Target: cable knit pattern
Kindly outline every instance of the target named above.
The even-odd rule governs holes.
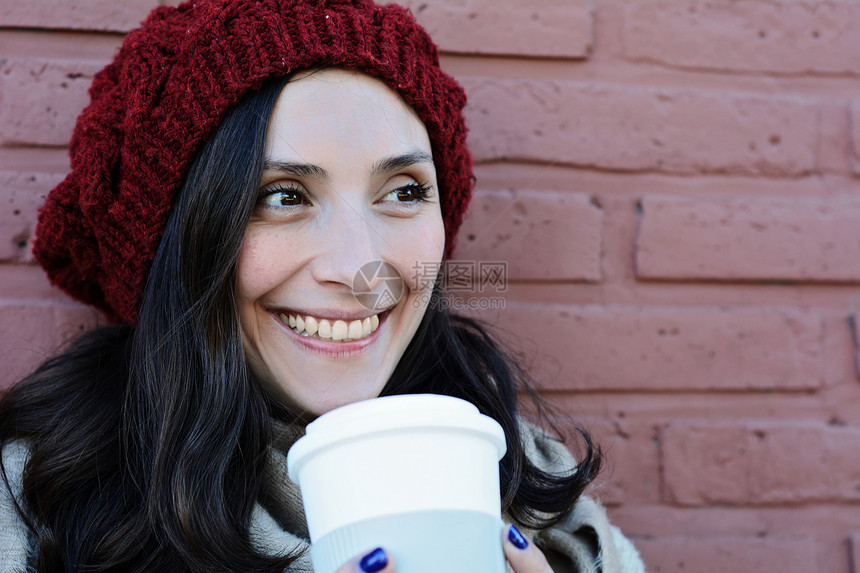
[[[135,30],[128,34],[114,61],[97,74],[90,89],[91,102],[78,118],[70,146],[72,171],[50,194],[39,215],[34,248],[35,259],[45,268],[52,282],[75,298],[103,310],[111,319],[135,325],[141,295],[177,191],[192,160],[229,110],[250,90],[258,89],[265,80],[305,69],[326,66],[354,69],[379,78],[403,97],[427,128],[437,169],[446,234],[446,256],[450,256],[472,189],[472,160],[465,144],[466,128],[462,113],[466,100],[463,89],[440,69],[437,48],[407,10],[395,5],[378,6],[367,0],[193,0],[176,7],[159,7]]]
[[[12,572],[23,572],[26,568],[29,544],[28,531],[17,511],[16,500],[20,500],[22,485],[23,468],[27,461],[28,449],[23,442],[17,441],[5,445],[2,450],[3,465],[9,485],[0,481],[0,566],[0,570]]]

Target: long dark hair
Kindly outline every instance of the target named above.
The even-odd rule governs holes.
[[[294,556],[263,556],[248,535],[253,505],[269,486],[262,480],[272,437],[272,419],[294,421],[296,417],[265,392],[246,365],[235,298],[236,263],[261,176],[267,124],[285,79],[271,80],[233,109],[193,163],[170,217],[147,284],[137,326],[109,326],[89,332],[11,389],[0,399],[0,445],[23,439],[31,454],[24,471],[21,516],[32,530],[37,554],[33,561],[37,571],[284,571]],[[513,518],[527,525],[545,526],[573,504],[598,471],[600,456],[587,438],[577,472],[562,477],[541,471],[525,457],[518,423],[517,390],[527,386],[527,379],[479,324],[432,305],[382,394],[432,392],[466,398],[503,425],[510,449],[501,463],[503,506]]]

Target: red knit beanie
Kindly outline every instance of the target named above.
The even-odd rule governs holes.
[[[113,62],[96,75],[90,90],[91,102],[78,119],[70,146],[72,172],[49,194],[39,216],[33,253],[53,283],[77,299],[101,309],[113,320],[136,324],[143,289],[177,192],[201,144],[210,137],[228,110],[267,79],[314,67],[328,66],[359,70],[382,80],[413,108],[428,130],[437,171],[446,236],[446,257],[450,256],[472,189],[472,168],[462,111],[466,97],[460,86],[440,69],[436,46],[407,10],[395,5],[378,6],[369,0],[191,0],[177,7],[158,7],[138,29],[129,33]]]

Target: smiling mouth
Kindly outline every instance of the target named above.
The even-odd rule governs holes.
[[[366,318],[349,321],[324,319],[308,315],[277,313],[280,321],[298,335],[330,342],[351,342],[369,337],[378,327],[380,323],[380,315],[376,314]]]

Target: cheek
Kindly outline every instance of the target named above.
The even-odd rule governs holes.
[[[277,281],[277,277],[282,273],[277,262],[284,262],[283,257],[278,257],[278,248],[279,242],[276,238],[268,237],[266,233],[249,230],[244,239],[237,264],[237,295],[241,302],[256,298],[271,288]]]
[[[408,241],[402,241],[404,247],[398,250],[396,265],[409,291],[417,291],[432,290],[444,254],[445,240],[444,226],[440,215],[436,218],[431,219],[423,223],[415,233],[411,233]]]

